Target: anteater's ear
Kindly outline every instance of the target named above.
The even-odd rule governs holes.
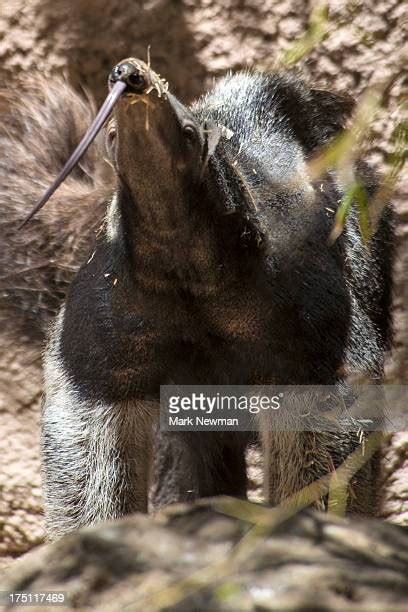
[[[328,140],[345,128],[355,106],[355,102],[353,98],[347,94],[317,89],[311,89],[309,105],[310,111],[310,119],[314,129],[318,131],[317,135],[320,142]]]
[[[222,136],[223,132],[223,128],[217,125],[213,126],[208,126],[206,125],[204,129],[206,138],[205,139],[205,144],[202,157],[202,169],[204,170],[207,164],[209,159],[213,154]]]
[[[211,157],[213,154],[223,134],[223,128],[217,125],[210,127],[207,131],[207,157]]]

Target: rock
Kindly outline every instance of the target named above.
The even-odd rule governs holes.
[[[403,525],[408,526],[408,432],[398,432],[393,435],[388,447],[385,450],[385,454],[383,462],[383,486],[385,493],[381,514],[383,518]]]
[[[66,593],[69,610],[94,610],[110,612],[129,610],[186,612],[274,610],[307,611],[356,610],[406,610],[408,605],[408,530],[371,519],[346,520],[316,512],[305,511],[285,519],[279,512],[246,502],[220,497],[188,505],[173,505],[153,517],[133,515],[119,521],[81,530],[57,542],[40,547],[15,564],[2,581],[1,589],[15,591],[62,591]],[[253,527],[256,520],[264,526]]]
[[[39,429],[41,385],[40,357],[38,348],[30,348],[24,345],[16,345],[15,340],[7,337],[3,330],[1,337],[2,349],[0,356],[0,428],[1,432],[0,453],[0,568],[42,541],[43,534],[42,519],[42,503],[40,485]]]

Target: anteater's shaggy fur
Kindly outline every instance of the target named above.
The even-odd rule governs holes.
[[[113,169],[107,164],[103,137],[99,137],[84,159],[64,184],[48,207],[25,228],[24,232],[17,232],[16,228],[56,175],[91,122],[95,111],[92,102],[81,97],[61,80],[46,80],[39,75],[13,88],[0,92],[0,202],[0,238],[2,246],[0,277],[0,317],[16,329],[22,327],[30,342],[43,339],[46,326],[52,314],[56,312],[74,275],[89,252],[106,208],[106,203],[112,188]]]
[[[79,262],[83,263],[53,329],[45,363],[46,396],[43,429],[46,515],[49,531],[57,535],[91,522],[146,508],[148,479],[152,461],[154,415],[160,384],[171,382],[192,384],[337,383],[348,373],[361,372],[378,381],[382,378],[384,356],[391,342],[391,286],[392,230],[391,209],[386,209],[368,249],[363,243],[355,212],[350,215],[345,232],[333,246],[327,240],[344,189],[333,172],[312,183],[307,176],[307,159],[344,128],[354,106],[349,97],[313,90],[294,76],[240,73],[226,78],[187,111],[200,128],[221,125],[227,129],[199,178],[183,156],[183,179],[157,172],[143,156],[143,146],[128,144],[125,158],[120,143],[112,157],[117,170],[116,180],[98,144],[24,234],[14,230],[57,172],[90,121],[89,106],[63,84],[40,84],[18,97],[24,101],[15,105],[13,92],[2,99],[7,111],[2,130],[2,159],[0,163],[0,204],[5,212],[1,227],[4,268],[0,283],[3,308],[17,309],[28,330],[38,330],[57,306]],[[157,503],[219,493],[245,495],[246,482],[244,459],[246,437],[232,434],[180,435],[163,437],[159,453]],[[266,497],[274,504],[338,466],[359,443],[349,432],[334,434],[289,432],[264,435]],[[350,510],[376,512],[376,458],[367,463],[351,487]],[[180,206],[171,208],[183,232],[175,232],[165,202],[150,202],[145,174],[156,194],[165,194],[167,185],[175,185]],[[371,197],[377,188],[373,173],[361,162],[355,169]],[[167,151],[179,161],[183,146],[176,131]],[[106,220],[95,241],[95,233],[114,192]]]

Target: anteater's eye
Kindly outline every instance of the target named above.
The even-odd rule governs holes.
[[[114,141],[116,137],[116,126],[112,124],[107,128],[106,135],[106,141],[108,149],[109,150],[113,145]]]
[[[196,141],[197,137],[197,132],[194,126],[189,124],[188,124],[183,127],[183,132],[186,139],[188,143],[192,144]]]
[[[146,87],[146,82],[143,76],[139,73],[135,72],[136,73],[130,74],[127,78],[128,83],[137,93],[142,93]]]

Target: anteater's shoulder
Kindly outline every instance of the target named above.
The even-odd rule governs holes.
[[[270,135],[277,132],[297,140],[307,153],[324,143],[345,127],[354,107],[354,100],[347,94],[341,92],[318,89],[292,71],[272,73],[247,70],[229,74],[217,82],[212,90],[200,98],[192,107],[194,112],[203,120],[221,123],[233,131],[239,131],[240,140],[251,139],[258,130]]]

